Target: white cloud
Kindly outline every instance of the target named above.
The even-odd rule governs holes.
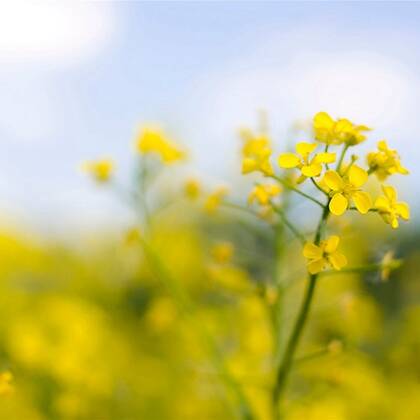
[[[81,59],[95,53],[106,45],[113,33],[115,25],[114,14],[110,5],[105,3],[58,1],[9,1],[0,2],[0,61],[5,62],[12,62],[54,60],[55,63],[72,61]]]

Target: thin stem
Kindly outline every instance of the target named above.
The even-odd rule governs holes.
[[[251,215],[260,219],[260,216],[255,212],[251,209],[247,207],[242,206],[238,204],[224,201],[221,203],[223,207],[224,207],[236,210],[247,213],[249,215]]]
[[[355,273],[371,272],[380,270],[382,268],[382,264],[378,263],[377,264],[373,264],[344,268],[338,271],[336,270],[327,270],[320,273],[320,276],[325,276],[342,274]]]
[[[306,239],[304,235],[289,221],[284,211],[280,208],[272,203],[271,204],[276,213],[279,215],[283,222],[303,245],[304,244],[306,243]]]
[[[286,346],[286,349],[282,360],[277,371],[276,380],[272,397],[273,411],[277,416],[278,410],[278,405],[281,395],[285,388],[290,371],[292,366],[295,353],[305,325],[313,298],[318,276],[318,274],[310,274],[309,277],[304,297],[299,310],[297,318]],[[314,242],[317,246],[320,242],[323,230],[329,215],[330,214],[328,205],[329,201],[323,206],[323,211],[315,233]]]
[[[328,142],[325,146],[324,152],[327,153],[329,149],[329,145]],[[328,170],[330,169],[328,163],[325,164],[327,170]]]
[[[272,178],[275,179],[287,188],[294,191],[295,192],[308,199],[317,204],[321,207],[324,208],[324,204],[320,201],[305,193],[295,187],[283,179],[272,174]]]
[[[345,144],[342,150],[339,160],[337,164],[336,171],[337,172],[339,173],[344,159],[346,153],[349,147],[349,145],[347,144]]]
[[[369,209],[369,212],[376,212],[380,211],[376,208],[373,208]],[[348,209],[354,211],[358,211],[358,209],[357,208],[352,206],[353,207],[349,207]]]
[[[324,194],[328,196],[328,193],[320,187],[320,186],[315,180],[312,176],[310,179],[313,184],[314,184],[316,188]]]
[[[177,304],[181,314],[189,319],[197,334],[207,348],[211,355],[213,363],[226,385],[232,392],[238,404],[240,418],[244,420],[254,420],[255,418],[247,399],[241,387],[230,373],[217,346],[212,337],[202,323],[195,317],[195,307],[193,302],[185,291],[172,276],[158,254],[143,240],[142,243],[145,254],[155,273],[161,282],[165,285]]]

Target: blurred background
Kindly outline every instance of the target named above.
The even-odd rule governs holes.
[[[383,137],[398,151],[411,176],[391,179],[412,209],[412,221],[396,232],[373,221],[359,223],[357,230],[345,224],[344,246],[355,263],[375,262],[391,249],[406,263],[384,283],[377,274],[332,277],[325,280],[305,344],[309,351],[317,351],[334,342],[327,355],[299,368],[287,399],[287,419],[354,419],[420,419],[420,363],[417,356],[420,348],[419,249],[418,225],[420,161],[418,113],[420,106],[420,3],[409,2],[334,3],[330,2],[55,2],[6,1],[0,3],[0,291],[0,365],[13,373],[15,391],[0,404],[0,419],[193,419],[236,418],[221,382],[191,329],[183,323],[171,298],[151,274],[137,243],[124,234],[135,222],[135,215],[117,195],[88,181],[80,169],[81,161],[107,156],[116,160],[118,184],[129,185],[135,168],[133,141],[140,124],[156,122],[189,150],[190,159],[180,176],[193,175],[212,186],[227,183],[238,188],[237,198],[251,187],[240,179],[238,127],[256,127],[260,111],[265,111],[276,151],[286,150],[291,140],[308,140],[311,117],[322,110],[374,128],[360,152],[372,150]],[[260,418],[269,418],[266,387],[269,380],[270,325],[260,291],[276,263],[269,228],[231,212],[209,220],[183,203],[161,216],[153,239],[160,254],[198,303],[198,309]],[[291,287],[285,325],[294,315],[303,282],[299,249],[293,242],[286,250],[290,274],[297,277],[296,286]],[[227,240],[234,251],[224,260],[212,255],[212,246]],[[164,194],[172,194],[178,187],[163,183]]]

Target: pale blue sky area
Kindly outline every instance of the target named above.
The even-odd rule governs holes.
[[[237,143],[235,131],[240,124],[254,125],[257,109],[267,108],[279,152],[291,126],[296,120],[307,121],[317,110],[325,110],[336,116],[344,116],[374,127],[367,149],[373,149],[377,140],[385,136],[391,145],[399,149],[405,163],[412,171],[411,179],[394,179],[414,206],[418,201],[420,170],[416,169],[420,159],[418,114],[420,89],[420,3],[256,2],[166,3],[148,2],[82,3],[11,3],[0,6],[0,117],[0,208],[6,216],[35,223],[74,226],[102,223],[115,217],[118,208],[104,192],[98,192],[76,169],[81,160],[103,156],[114,156],[123,175],[128,173],[135,129],[141,122],[159,122],[192,151],[198,172],[214,183],[234,177]]]

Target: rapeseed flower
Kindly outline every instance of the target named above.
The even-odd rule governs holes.
[[[167,138],[163,132],[157,129],[146,127],[141,130],[136,141],[136,149],[142,154],[156,154],[164,164],[171,164],[179,161],[185,159],[185,152],[180,149],[177,144]]]
[[[241,135],[244,141],[242,152],[243,157],[242,164],[242,173],[247,174],[253,172],[260,172],[267,176],[273,175],[274,171],[270,159],[272,152],[269,138],[265,135],[254,136],[249,130],[244,130]]]
[[[185,182],[184,187],[184,192],[186,197],[192,200],[194,200],[198,198],[200,194],[201,190],[201,186],[199,181],[193,178],[190,178]]]
[[[215,262],[219,263],[220,264],[226,264],[230,262],[233,256],[234,252],[234,247],[232,243],[228,242],[220,242],[213,246],[211,250],[211,254]]]
[[[114,171],[115,165],[111,159],[101,159],[99,160],[87,161],[82,164],[82,170],[91,175],[97,182],[102,183],[109,181]]]
[[[204,209],[207,213],[212,214],[214,214],[219,208],[223,201],[224,197],[228,194],[228,190],[226,187],[222,186],[222,187],[217,188],[214,192],[209,195],[205,201],[204,205]]]
[[[332,266],[335,270],[339,270],[347,264],[347,260],[345,256],[337,251],[340,240],[338,236],[334,235],[323,241],[318,245],[309,242],[304,245],[303,252],[304,257],[308,260],[307,269],[310,274],[316,274],[324,270],[328,266]]]
[[[337,172],[333,170],[327,171],[324,176],[322,185],[326,185],[329,189],[329,194],[331,198],[329,205],[330,212],[336,215],[342,215],[348,208],[351,200],[353,201],[357,209],[360,213],[365,214],[369,211],[372,206],[372,201],[369,194],[360,190],[360,187],[364,185],[368,178],[368,174],[365,170],[353,164],[346,175],[342,176]]]
[[[388,186],[383,185],[382,188],[384,195],[377,198],[375,202],[375,207],[378,211],[380,215],[386,223],[391,225],[391,227],[395,229],[399,227],[399,217],[406,221],[410,219],[410,210],[408,204],[404,202],[397,202],[397,193],[394,187]]]
[[[367,162],[369,166],[371,172],[375,173],[379,180],[384,181],[387,177],[396,173],[405,175],[410,173],[406,168],[402,166],[399,155],[396,150],[389,148],[385,140],[378,141],[378,151],[369,153],[367,157]]]
[[[367,126],[361,125],[355,125],[347,119],[342,119],[334,120],[327,112],[318,112],[313,119],[313,127],[316,140],[327,144],[338,145],[344,143],[350,146],[356,145],[364,141],[366,137],[363,133],[370,130]]]
[[[301,176],[297,182],[299,183],[304,181],[308,177],[316,177],[320,175],[322,171],[322,164],[334,163],[336,157],[335,153],[324,152],[316,154],[310,158],[310,154],[317,148],[317,144],[313,143],[300,142],[296,146],[296,153],[284,153],[279,156],[279,166],[286,169],[297,168],[301,170]]]
[[[269,205],[270,199],[280,194],[282,190],[281,186],[274,184],[260,184],[255,186],[249,195],[248,199],[249,205],[256,201],[262,206]]]
[[[0,373],[0,395],[7,395],[13,392],[14,388],[12,384],[13,377],[12,373],[8,371],[5,371]]]

